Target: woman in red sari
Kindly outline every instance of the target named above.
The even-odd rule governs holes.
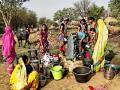
[[[7,66],[7,71],[8,75],[12,75],[11,74],[13,70],[13,66],[14,68],[13,62],[15,58],[15,43],[13,31],[11,27],[12,26],[6,26],[4,30],[4,33],[2,37],[2,53],[3,57],[6,62]]]
[[[39,29],[41,29],[40,32],[40,53],[43,55],[47,52],[49,51],[48,46],[49,45],[48,40],[48,28],[46,24],[43,24],[41,28]]]

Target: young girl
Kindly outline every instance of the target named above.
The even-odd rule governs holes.
[[[90,49],[86,47],[84,53],[84,64],[85,66],[89,66],[93,64],[92,55],[89,50]]]
[[[84,29],[83,31],[80,24],[78,27],[78,31],[77,35],[78,35],[79,42],[78,47],[79,45],[79,52],[81,56],[82,54],[84,51],[84,50],[86,43],[82,41],[84,40],[86,35],[84,31]]]
[[[40,29],[40,52],[43,56],[48,50],[48,44],[49,46],[48,39],[48,28],[46,24],[43,24],[41,28]]]
[[[81,28],[86,34],[88,30],[88,28],[87,23],[85,19],[81,19],[80,22]]]
[[[60,44],[59,45],[59,49],[62,54],[65,55],[65,44],[66,44],[64,39],[65,35],[65,25],[62,23],[60,26],[59,30],[60,30],[58,37],[58,40]]]
[[[93,50],[97,39],[96,38],[96,33],[95,28],[91,28],[89,32],[89,36],[90,36],[89,42],[91,46],[92,51]]]

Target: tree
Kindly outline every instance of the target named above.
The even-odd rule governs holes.
[[[53,26],[57,27],[58,25],[56,22],[50,19],[45,18],[47,17],[43,17],[41,18],[40,18],[38,23],[41,25],[43,24],[47,24],[48,27],[52,25]]]
[[[14,28],[14,29],[18,30],[17,29],[25,26],[26,27],[29,25],[33,25],[35,27],[37,23],[37,20],[36,13],[32,11],[25,9],[27,8],[24,8],[20,9],[16,12],[18,12],[17,15],[13,16],[11,24]]]
[[[34,25],[32,26],[36,27],[37,21],[37,17],[35,12],[30,10],[29,10],[27,14],[28,14],[27,23],[27,25]]]
[[[120,0],[110,0],[109,6],[111,11],[112,16],[117,18],[120,19]]]
[[[78,18],[78,16],[73,8],[64,8],[63,10],[59,10],[55,13],[54,14],[54,20],[57,21],[57,20],[60,21],[64,21],[62,20],[66,17],[70,19],[70,20],[74,20]]]
[[[78,1],[74,3],[74,7],[78,15],[80,15],[82,17],[86,17],[90,6],[90,0],[80,0],[82,1]]]
[[[0,0],[0,12],[4,21],[5,25],[10,25],[12,18],[16,13],[19,8],[21,7],[24,2],[29,1],[27,0]]]
[[[40,18],[38,22],[40,25],[45,24],[46,20],[46,17],[41,17],[43,18]]]
[[[94,18],[99,18],[103,16],[104,16],[104,10],[105,10],[103,6],[99,7],[95,4],[92,4],[90,8],[89,7],[88,16],[96,17]]]
[[[61,22],[62,20],[63,22],[64,12],[61,11],[63,10],[58,10],[58,11],[54,13],[54,20],[57,21],[57,20]]]

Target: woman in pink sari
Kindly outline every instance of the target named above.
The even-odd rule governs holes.
[[[4,33],[2,37],[2,53],[3,57],[6,62],[7,68],[7,74],[10,75],[11,75],[12,72],[14,67],[13,62],[15,58],[15,43],[14,36],[11,26],[6,26],[4,30]]]

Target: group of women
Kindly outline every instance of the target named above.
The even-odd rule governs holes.
[[[36,90],[38,87],[39,82],[38,81],[38,75],[39,75],[37,71],[34,70],[34,69],[29,63],[28,57],[25,55],[23,55],[16,63],[16,57],[15,46],[16,42],[14,37],[14,33],[12,27],[10,26],[6,26],[4,29],[4,33],[2,37],[2,50],[3,60],[4,60],[6,64],[5,65],[7,68],[7,73],[10,77],[10,81],[11,87],[12,90]],[[48,45],[48,28],[46,24],[43,24],[43,25],[39,27],[40,32],[39,35],[39,46],[41,55],[43,55],[49,50]]]
[[[78,32],[76,32],[76,34],[78,41],[77,45],[79,49],[79,55],[80,57],[84,57],[84,59],[93,60],[93,61],[94,62],[89,64],[93,64],[94,70],[95,71],[99,71],[104,65],[104,52],[107,44],[108,36],[108,30],[103,20],[101,19],[96,20],[92,17],[89,17],[87,21],[85,19],[81,19],[79,22],[78,27]],[[67,43],[66,38],[69,37],[67,33],[67,37],[66,34],[67,30],[64,23],[61,23],[60,28],[60,32],[58,36],[60,37],[58,37],[60,44],[59,43],[60,50],[63,54],[64,56],[65,54],[65,48]],[[68,19],[67,22],[68,24]]]
[[[33,69],[28,63],[28,57],[24,55],[18,62],[19,63],[15,66],[15,70],[14,67],[14,61],[16,54],[15,50],[15,46],[16,40],[15,42],[13,30],[11,26],[6,26],[4,30],[4,33],[2,39],[2,54],[6,63],[7,67],[7,71],[8,75],[11,75],[10,81],[12,85],[13,90],[28,90],[25,88],[29,88],[31,90],[35,90],[37,89],[34,89],[38,87],[38,83],[36,79],[38,77],[38,73],[35,71]],[[87,59],[88,58],[92,58],[97,68],[97,72],[99,67],[100,68],[101,63],[103,59],[104,54],[104,50],[106,46],[107,43],[108,33],[107,29],[102,19],[101,19],[97,21],[92,17],[89,17],[87,23],[85,19],[81,19],[78,26],[78,32],[76,32],[77,35],[79,40],[78,44],[80,57],[81,56],[85,53]],[[67,19],[66,17],[63,22],[60,24],[58,37],[59,45],[59,50],[65,55],[66,46],[68,37],[69,37],[67,29],[67,25],[69,21],[68,17]],[[39,46],[41,55],[43,55],[47,52],[49,51],[48,34],[48,28],[46,24],[43,24],[43,25],[39,27],[40,33],[38,33],[39,35]],[[92,56],[89,52],[86,52],[86,48],[88,44],[93,51],[93,52]],[[19,77],[22,81],[23,82],[16,82],[16,81]],[[18,88],[18,84],[20,89],[16,89]],[[34,79],[33,77],[34,75]],[[32,80],[31,78],[32,76]],[[24,76],[21,76],[22,75]]]
[[[78,43],[79,53],[81,56],[83,52],[84,54],[85,48],[85,47],[88,43],[91,47],[92,50],[97,40],[97,31],[96,33],[97,29],[97,24],[94,18],[93,17],[89,17],[88,20],[88,24],[85,19],[81,19],[79,22],[78,27],[78,31],[76,33],[77,38],[79,42]],[[62,53],[65,54],[65,46],[67,42],[66,41],[66,40],[68,36],[68,35],[69,34],[65,35],[67,31],[65,28],[65,24],[63,23],[62,22],[59,29],[61,30],[59,30],[60,32],[58,36],[58,38],[60,43],[59,46],[60,44],[59,48]]]

